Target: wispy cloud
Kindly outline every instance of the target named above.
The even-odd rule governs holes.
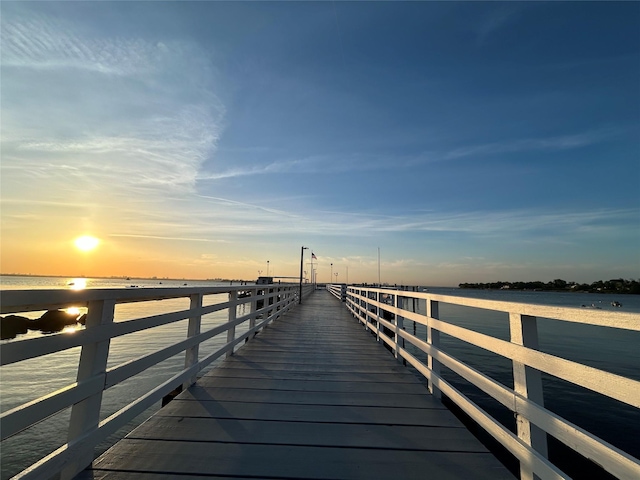
[[[508,4],[500,4],[497,8],[493,9],[481,17],[475,27],[477,38],[477,43],[480,47],[487,41],[492,34],[512,22],[519,17],[521,8],[520,6],[510,3]]]
[[[60,202],[59,196],[65,196],[71,203],[99,209],[158,203],[159,208],[171,196],[193,194],[201,165],[215,153],[225,111],[213,88],[216,81],[206,53],[193,43],[169,41],[149,41],[143,38],[89,35],[87,29],[59,18],[31,12],[27,15],[7,14],[3,11],[2,32],[3,98],[11,99],[3,103],[3,202]],[[29,195],[25,195],[25,185],[29,185]]]
[[[579,148],[599,143],[615,136],[622,132],[620,129],[601,129],[574,134],[537,138],[516,139],[461,147],[453,149],[443,154],[441,158],[444,160],[452,160],[465,157],[474,156],[490,155],[531,151],[558,151]]]
[[[188,242],[195,242],[218,243],[229,243],[225,240],[206,238],[182,237],[161,236],[157,235],[147,235],[125,234],[113,233],[108,235],[111,237],[119,238],[139,238],[143,239],[164,240],[174,240]]]
[[[75,68],[113,75],[134,75],[144,72],[156,71],[161,68],[164,60],[183,49],[176,45],[168,46],[161,42],[154,44],[131,38],[102,38],[98,37],[88,38],[79,33],[75,25],[54,17],[34,13],[27,18],[13,19],[3,23],[1,36],[3,47],[2,63],[6,66],[13,66],[46,69]]]
[[[393,155],[355,153],[316,155],[294,159],[282,159],[272,160],[265,163],[259,162],[254,163],[246,162],[241,166],[235,166],[217,171],[199,171],[196,181],[217,181],[234,178],[292,173],[303,174],[313,174],[317,173],[334,174],[388,170],[408,169],[426,164],[450,161],[471,157],[538,151],[564,151],[591,146],[612,139],[628,130],[621,128],[607,128],[576,133],[544,137],[507,139],[488,143],[467,145],[448,149],[445,148],[417,154]]]
[[[378,156],[347,152],[343,154],[310,155],[291,159],[278,159],[260,163],[249,164],[241,166],[235,166],[219,171],[202,171],[196,179],[200,181],[215,180],[221,180],[231,178],[289,173],[303,173],[307,174],[320,173],[330,173],[334,174],[345,173],[355,170],[368,171],[391,168],[388,159]]]

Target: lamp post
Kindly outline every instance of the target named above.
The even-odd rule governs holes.
[[[270,263],[268,259],[267,261],[267,278],[269,275],[269,263]]]
[[[346,266],[346,282],[348,285],[348,266]]]
[[[262,272],[262,270],[258,270],[259,278],[261,276]]]
[[[302,246],[301,249],[300,271],[299,295],[299,304],[303,303],[302,302],[302,287],[303,267],[303,260],[304,250],[309,248],[307,247]]]
[[[338,282],[338,272],[337,272],[334,274],[336,278],[336,285]]]
[[[330,282],[333,277],[333,263],[330,264],[331,268],[330,280]]]

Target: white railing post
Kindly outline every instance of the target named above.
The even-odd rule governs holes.
[[[514,389],[516,393],[536,403],[540,406],[544,407],[544,399],[541,375],[540,371],[527,366],[520,362],[513,361],[513,367]],[[510,329],[510,338],[512,343],[533,349],[538,350],[539,346],[536,317],[514,313],[509,313]],[[533,448],[544,457],[548,459],[547,438],[546,432],[534,425],[522,415],[516,413],[517,434],[522,441]],[[539,477],[521,463],[521,480],[533,480]]]
[[[257,289],[252,291],[251,295],[253,299],[250,303],[250,314],[251,316],[249,320],[249,329],[255,328],[256,320],[257,301],[255,298],[257,295]],[[247,341],[249,341],[250,337],[255,336],[257,332],[254,332],[252,336],[248,337],[247,336]]]
[[[399,352],[400,335],[399,332],[403,327],[403,317],[395,313],[395,350],[394,354],[396,359],[400,359],[402,358]],[[399,308],[398,296],[396,293],[394,296],[394,307]]]
[[[440,348],[440,332],[429,325],[427,327],[427,343],[435,348]],[[439,319],[439,302],[427,299],[426,303],[427,307],[428,324],[430,318]],[[434,359],[432,355],[427,355],[427,365],[432,374],[439,376],[440,374],[440,362]],[[441,390],[434,386],[433,381],[428,380],[429,390],[433,396],[439,399],[441,398]]]
[[[376,308],[376,339],[379,343],[380,341],[380,309],[379,305],[380,301],[380,292],[375,292],[375,299],[378,304],[375,308]]]
[[[233,291],[229,293],[228,322],[230,323],[235,322],[236,318],[237,302],[237,291]],[[235,338],[235,326],[230,326],[227,331],[227,343],[232,342]],[[233,348],[232,348],[226,352],[226,357],[233,355]]]
[[[101,391],[72,406],[68,434],[68,442],[72,442],[80,436],[97,428],[99,421],[103,389]],[[89,344],[82,347],[77,374],[77,382],[85,381],[98,375],[106,375],[106,371],[110,344],[110,339]],[[89,302],[85,328],[88,330],[102,326],[113,322],[115,300],[99,300],[97,301]],[[93,445],[87,445],[88,450],[83,453],[63,469],[60,476],[61,480],[71,479],[93,461]]]
[[[201,334],[201,311],[203,296],[202,294],[194,294],[190,296],[190,307],[191,313],[189,318],[187,336],[188,338]],[[189,368],[198,363],[199,359],[199,343],[190,347],[185,350],[185,369]],[[192,384],[196,382],[197,375],[195,374],[183,383],[183,389],[189,388]]]
[[[365,310],[364,315],[364,321],[365,331],[369,330],[368,324],[369,318],[371,312],[370,311],[369,297],[370,293],[368,290],[365,290],[365,294],[363,298],[361,301],[361,306],[363,306]],[[362,305],[363,300],[365,305]]]

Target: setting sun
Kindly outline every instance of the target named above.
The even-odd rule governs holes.
[[[75,239],[74,243],[76,247],[80,250],[85,251],[90,251],[96,248],[100,242],[98,238],[91,236],[82,236]]]

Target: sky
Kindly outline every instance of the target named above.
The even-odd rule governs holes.
[[[318,281],[378,282],[378,255],[382,283],[454,286],[462,282],[564,280],[590,283],[599,279],[640,278],[640,2],[101,2],[1,2],[0,84],[0,198],[1,232],[0,270],[4,273],[56,275],[255,279],[259,275],[298,276],[301,246],[305,246],[304,271],[309,272],[312,251]],[[73,242],[84,234],[100,240],[95,249],[82,251]]]

